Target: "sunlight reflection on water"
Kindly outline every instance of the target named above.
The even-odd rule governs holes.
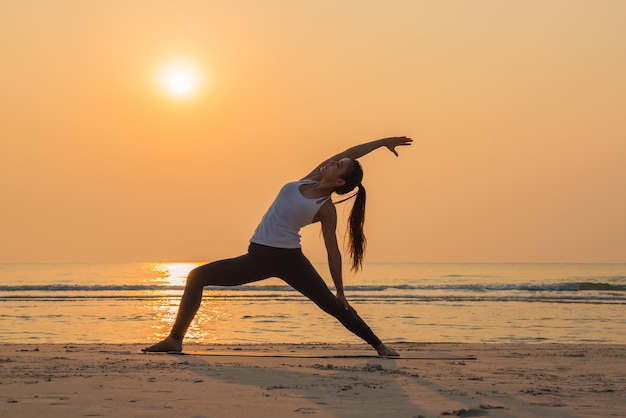
[[[186,281],[186,277],[191,270],[200,265],[199,263],[155,263],[152,268],[152,270],[161,274],[159,278],[152,281],[161,284],[165,284],[173,286],[184,286]]]

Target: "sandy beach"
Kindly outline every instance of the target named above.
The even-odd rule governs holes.
[[[594,417],[623,416],[626,411],[626,345],[501,344],[447,344],[396,344],[403,358],[399,359],[377,358],[365,345],[190,345],[185,347],[187,355],[140,353],[141,345],[28,345],[6,344],[0,346],[0,417],[86,417],[90,416],[133,417],[177,416],[182,417],[286,417],[295,416],[338,417],[406,417],[475,416],[498,417]]]

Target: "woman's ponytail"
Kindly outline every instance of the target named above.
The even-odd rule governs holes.
[[[366,191],[362,184],[363,172],[361,165],[357,160],[352,160],[353,164],[353,169],[342,177],[345,181],[344,185],[334,191],[343,196],[358,187],[357,193],[336,203],[340,203],[351,198],[356,197],[355,201],[348,220],[348,248],[351,259],[351,270],[358,271],[361,267],[366,245],[366,240],[363,230],[365,218]]]
[[[366,190],[362,185],[359,183],[355,201],[350,214],[348,222],[349,242],[349,250],[351,258],[351,270],[358,271],[362,266],[362,262],[364,255],[366,244],[366,240],[363,229],[365,218]]]

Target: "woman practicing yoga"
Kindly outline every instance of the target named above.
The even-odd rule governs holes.
[[[370,344],[381,356],[399,356],[396,351],[383,344],[349,304],[344,294],[342,274],[342,260],[336,236],[337,214],[331,196],[333,192],[343,196],[358,187],[354,204],[348,221],[349,245],[352,269],[357,270],[361,267],[366,241],[363,233],[366,193],[362,183],[363,171],[357,159],[383,146],[397,156],[396,146],[410,146],[412,139],[405,137],[388,137],[352,147],[323,162],[301,180],[289,183],[284,186],[262,219],[251,239],[247,254],[235,258],[217,261],[196,268],[189,273],[175,322],[167,339],[142,350],[148,352],[181,351],[183,338],[201,303],[203,288],[207,286],[236,286],[273,277],[278,277],[314,302],[323,310],[336,318],[349,330]],[[336,290],[336,297],[301,251],[299,231],[303,226],[320,221],[328,259],[329,268]]]

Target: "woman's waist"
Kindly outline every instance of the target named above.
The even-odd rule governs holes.
[[[282,253],[286,254],[291,253],[301,253],[302,251],[301,246],[295,247],[283,247],[270,244],[266,243],[258,242],[251,240],[249,246],[249,252],[265,252]]]

